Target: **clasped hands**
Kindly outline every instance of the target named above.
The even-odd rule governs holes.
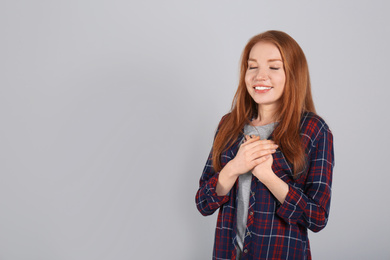
[[[275,173],[272,170],[273,159],[272,154],[276,152],[277,146],[274,141],[270,140],[260,140],[260,137],[256,136],[245,136],[246,140],[240,147],[235,158],[230,161],[231,166],[238,175],[244,174],[250,171],[261,181],[264,182]]]

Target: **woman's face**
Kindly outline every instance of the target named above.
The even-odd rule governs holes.
[[[250,52],[248,62],[248,68],[245,75],[245,79],[247,90],[251,96],[258,105],[275,109],[277,107],[279,100],[282,95],[285,85],[285,74],[281,55],[278,49],[274,44],[266,42],[259,42],[254,45]]]

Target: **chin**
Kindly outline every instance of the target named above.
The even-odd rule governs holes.
[[[255,103],[259,105],[265,105],[269,106],[274,105],[276,106],[279,105],[280,101],[279,103],[279,100],[272,100],[260,99],[262,100],[256,99],[258,100],[254,99]]]

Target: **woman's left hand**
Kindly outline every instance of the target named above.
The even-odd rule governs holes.
[[[253,168],[252,173],[263,183],[269,180],[273,177],[275,176],[275,174],[272,169],[273,160],[273,156],[272,155],[268,155],[268,159]]]
[[[289,187],[288,184],[278,177],[274,172],[272,168],[273,162],[273,154],[271,154],[264,156],[266,160],[256,166],[251,170],[254,176],[267,187],[280,203],[283,204],[287,195],[289,191]]]

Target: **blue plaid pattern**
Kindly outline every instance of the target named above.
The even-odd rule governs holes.
[[[289,185],[289,191],[283,204],[279,203],[269,190],[253,175],[252,180],[245,241],[242,259],[311,259],[310,247],[307,233],[308,228],[314,232],[318,232],[326,226],[329,214],[331,194],[332,174],[334,164],[333,135],[324,120],[314,113],[306,113],[302,116],[301,125],[301,136],[308,160],[308,166],[305,170],[297,179],[293,178],[292,166],[286,159],[279,148],[273,156],[274,161],[272,166],[274,173]],[[238,247],[236,239],[236,213],[238,180],[226,196],[217,196],[215,190],[219,173],[214,171],[210,153],[200,180],[200,186],[196,195],[196,205],[201,214],[205,216],[213,214],[219,208],[213,255],[213,259],[236,259],[236,247]],[[240,135],[232,147],[221,155],[222,166],[226,165],[236,154],[244,136]]]

